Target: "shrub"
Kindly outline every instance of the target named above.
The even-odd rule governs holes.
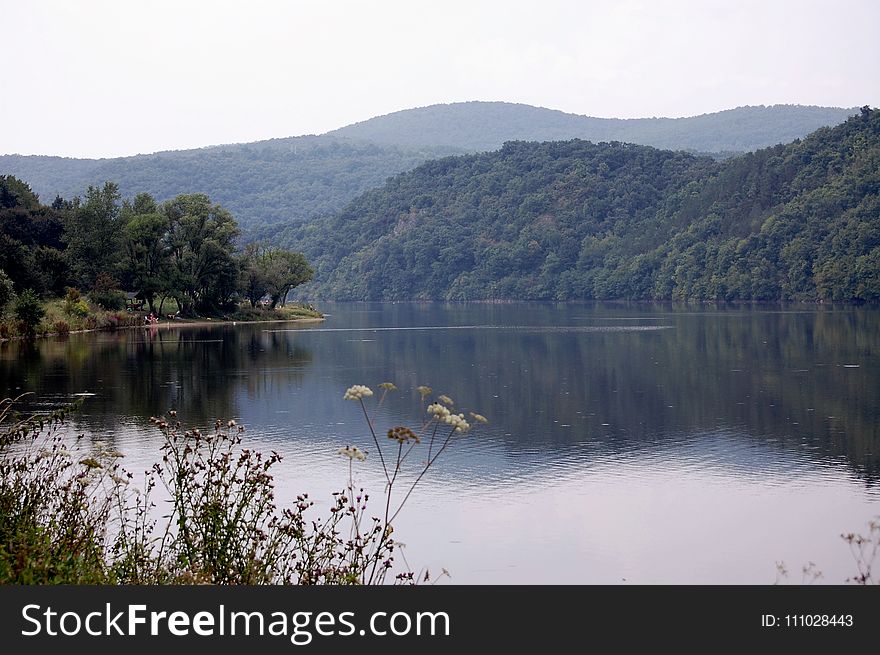
[[[118,282],[110,275],[102,272],[96,278],[89,296],[93,302],[106,310],[112,311],[125,309],[126,297],[124,293],[119,290]]]
[[[70,331],[70,325],[66,321],[62,320],[58,320],[53,323],[54,332],[62,336],[68,335]]]
[[[73,315],[75,312],[76,305],[81,301],[81,292],[76,288],[68,286],[64,300],[64,310],[67,315]]]
[[[96,324],[98,329],[107,329],[111,330],[132,325],[135,326],[140,324],[138,317],[129,315],[125,311],[100,314],[96,317]]]
[[[114,290],[107,290],[105,291],[93,291],[89,293],[90,300],[104,309],[110,311],[125,310],[126,296],[122,291]]]
[[[31,289],[27,289],[18,296],[14,302],[13,309],[16,318],[20,324],[22,333],[26,336],[34,336],[38,327],[44,316],[45,312],[41,300]]]
[[[73,316],[80,318],[83,318],[89,315],[91,310],[85,300],[81,299],[73,303],[68,313]]]

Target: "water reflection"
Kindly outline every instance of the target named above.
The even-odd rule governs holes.
[[[750,311],[677,312],[650,306],[493,305],[473,306],[404,305],[340,307],[333,326],[358,329],[359,340],[313,331],[300,335],[319,360],[346,364],[335,368],[337,385],[390,378],[404,389],[425,383],[454,393],[494,419],[492,434],[513,454],[536,448],[548,452],[574,444],[600,444],[606,450],[617,452],[726,428],[773,450],[796,450],[817,458],[843,459],[868,482],[876,479],[880,392],[877,347],[880,342],[880,318],[875,310]],[[420,331],[389,329],[400,325],[432,328]],[[436,330],[439,323],[456,329]],[[648,330],[632,331],[633,323]]]
[[[311,352],[283,336],[255,330],[239,330],[229,325],[217,328],[139,329],[108,333],[75,334],[67,338],[41,340],[29,343],[19,341],[4,343],[0,349],[0,386],[7,396],[33,392],[27,403],[36,406],[52,406],[77,396],[86,396],[86,401],[76,420],[81,429],[111,434],[121,421],[145,422],[149,417],[175,408],[193,424],[211,424],[216,418],[240,415],[236,397],[243,391],[256,398],[266,389],[299,381],[311,361]]]
[[[34,390],[38,402],[51,404],[85,391],[91,394],[81,418],[85,429],[110,431],[120,418],[139,420],[173,407],[193,423],[207,424],[219,417],[247,417],[257,427],[292,432],[297,439],[325,438],[299,428],[330,426],[351,412],[338,401],[340,390],[353,383],[396,382],[405,396],[391,406],[398,422],[411,419],[417,384],[428,384],[452,394],[493,419],[489,433],[496,445],[523,465],[533,451],[552,458],[560,450],[624,452],[727,429],[774,451],[799,450],[818,460],[843,460],[868,481],[876,480],[880,400],[878,357],[880,322],[877,311],[851,308],[835,311],[676,311],[654,306],[369,304],[330,305],[327,323],[298,327],[247,326],[123,331],[0,345],[0,388],[8,395]]]

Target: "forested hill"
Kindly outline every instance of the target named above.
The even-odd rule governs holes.
[[[283,222],[299,221],[338,210],[363,191],[381,184],[389,177],[412,168],[429,159],[462,151],[454,148],[440,147],[379,145],[337,137],[307,136],[182,151],[173,151],[130,157],[97,160],[13,155],[0,156],[0,174],[9,174],[25,181],[48,204],[59,194],[66,199],[81,196],[90,185],[99,186],[108,180],[117,183],[123,196],[130,197],[145,190],[158,199],[165,200],[183,193],[205,193],[231,211],[245,230]]]
[[[595,142],[618,141],[671,149],[679,149],[705,153],[740,153],[791,141],[803,137],[821,127],[839,124],[859,110],[810,106],[786,105],[744,107],[686,118],[655,118],[621,119],[595,118],[521,104],[498,102],[466,102],[436,105],[396,112],[344,127],[328,134],[403,146],[442,145],[474,151],[495,150],[508,140],[552,141],[578,138]]]
[[[880,300],[880,111],[866,109],[840,126],[821,129],[803,140],[719,162],[682,153],[617,143],[596,145],[578,140],[550,143],[508,143],[498,152],[446,158],[425,164],[356,199],[337,215],[287,230],[280,241],[304,250],[317,269],[316,281],[302,291],[310,298],[367,299],[721,299]]]
[[[183,193],[204,193],[234,213],[246,236],[270,238],[274,224],[296,222],[337,211],[365,190],[381,185],[388,177],[409,170],[427,160],[452,154],[495,149],[510,140],[544,141],[583,138],[596,142],[615,140],[669,148],[728,154],[793,140],[822,126],[841,123],[852,110],[796,106],[748,107],[683,119],[597,119],[524,105],[504,103],[471,102],[408,110],[349,126],[323,136],[293,137],[250,143],[100,160],[14,155],[0,156],[0,174],[13,175],[27,182],[46,204],[59,195],[66,199],[83,195],[89,185],[100,186],[106,181],[115,181],[124,197],[145,191],[162,201]]]

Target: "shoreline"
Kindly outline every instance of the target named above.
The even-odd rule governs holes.
[[[97,328],[77,330],[72,330],[63,335],[57,332],[51,332],[30,337],[19,336],[0,338],[0,344],[13,341],[32,339],[40,339],[96,332],[106,332],[110,333],[125,330],[134,330],[138,329],[151,330],[190,327],[229,326],[278,323],[317,323],[325,321],[325,317],[303,317],[297,318],[262,320],[202,319],[178,319],[171,321],[167,319],[151,325],[140,325],[116,327],[111,329],[103,328]]]
[[[196,319],[190,320],[184,319],[166,320],[155,324],[149,325],[128,326],[120,329],[136,329],[140,328],[145,329],[183,327],[199,327],[223,325],[245,325],[265,323],[288,323],[293,322],[302,323],[321,322],[327,319],[320,317],[303,317],[301,318],[275,319],[265,320],[243,320],[221,319],[214,320],[208,319]],[[96,328],[95,330],[82,330],[77,332],[98,331],[102,331]],[[71,330],[70,334],[75,333]]]

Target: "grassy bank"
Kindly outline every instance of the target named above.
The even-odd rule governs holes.
[[[11,309],[0,316],[0,340],[38,336],[64,336],[71,333],[95,330],[111,330],[143,326],[149,311],[109,310],[84,298],[72,303],[60,298],[41,301],[42,317],[33,328],[33,333],[29,336],[27,328],[15,315]],[[253,309],[249,303],[241,303],[235,310],[214,315],[168,318],[177,314],[178,308],[174,300],[168,300],[163,307],[163,316],[157,325],[179,325],[221,322],[254,322],[287,321],[310,319],[323,319],[323,314],[309,305],[291,303],[274,309],[257,307]]]

